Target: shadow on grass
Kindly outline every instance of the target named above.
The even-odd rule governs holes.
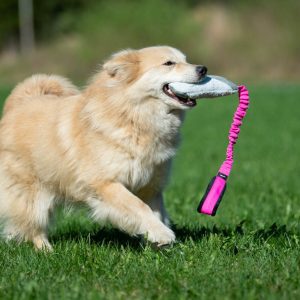
[[[272,237],[276,238],[290,236],[295,235],[299,236],[299,233],[294,230],[289,230],[286,225],[279,225],[279,226],[275,223],[268,227],[257,229],[246,229],[245,226],[246,220],[243,220],[235,226],[227,227],[226,226],[222,227],[214,226],[210,228],[208,227],[193,228],[185,227],[180,227],[174,226],[173,228],[176,234],[178,240],[183,241],[187,239],[187,238],[191,238],[195,241],[200,240],[211,235],[216,235],[224,237],[243,236],[247,235],[262,240],[267,240]]]
[[[110,228],[101,228],[90,232],[85,229],[79,230],[80,229],[75,230],[71,230],[59,234],[55,234],[51,237],[51,241],[55,243],[59,241],[73,241],[75,242],[84,241],[90,244],[107,245],[112,245],[119,248],[124,247],[129,248],[133,250],[142,250],[143,243],[141,238],[137,237],[132,237],[125,233],[116,229]]]
[[[173,225],[172,228],[174,231],[179,242],[184,242],[190,239],[197,242],[212,235],[215,235],[226,238],[241,236],[250,236],[257,240],[264,241],[268,240],[271,238],[290,237],[296,234],[299,238],[299,232],[287,229],[286,225],[279,226],[275,223],[268,227],[255,230],[249,230],[244,228],[245,220],[232,227],[220,227],[214,226],[210,228],[206,227],[194,228],[186,226],[182,226]],[[125,247],[137,251],[142,251],[145,245],[145,240],[138,237],[132,237],[116,229],[110,228],[103,228],[95,230],[91,232],[86,229],[81,229],[78,228],[66,231],[59,233],[53,235],[51,239],[54,243],[60,241],[76,241],[74,242],[84,241],[91,244],[106,245],[112,245],[118,248]]]

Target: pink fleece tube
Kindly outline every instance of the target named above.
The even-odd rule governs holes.
[[[221,166],[217,175],[211,181],[198,207],[198,212],[214,216],[226,189],[226,181],[231,171],[233,163],[234,145],[238,139],[238,135],[240,131],[240,126],[242,125],[242,121],[246,114],[249,104],[249,94],[247,88],[244,86],[239,86],[239,104],[233,118],[233,122],[229,131],[229,142],[226,153],[226,159]]]

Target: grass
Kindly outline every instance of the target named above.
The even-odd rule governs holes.
[[[85,210],[76,210],[70,213],[60,212],[55,225],[51,230],[51,241],[54,246],[54,252],[49,254],[35,252],[29,244],[16,245],[0,242],[0,299],[215,299],[300,299],[299,275],[300,269],[300,221],[299,152],[300,145],[299,134],[300,86],[250,86],[252,100],[250,110],[244,123],[236,149],[235,163],[225,196],[217,214],[214,218],[197,214],[195,210],[209,180],[216,172],[224,157],[228,129],[236,103],[235,96],[212,101],[199,102],[198,107],[189,113],[183,131],[183,142],[175,162],[172,179],[165,193],[167,207],[173,220],[178,242],[171,248],[157,252],[147,245],[141,245],[138,239],[132,238],[114,229],[102,229],[86,218]],[[8,93],[8,89],[1,89],[1,100]]]

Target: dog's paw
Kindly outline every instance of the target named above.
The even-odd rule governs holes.
[[[170,244],[174,242],[175,242],[175,235],[173,231],[166,226],[162,224],[159,226],[157,226],[153,227],[147,231],[146,236],[147,240],[154,244],[158,247],[162,247]]]
[[[36,250],[40,251],[41,250],[47,252],[52,252],[53,250],[53,249],[50,243],[47,238],[43,235],[39,235],[35,237],[34,237],[32,241]]]

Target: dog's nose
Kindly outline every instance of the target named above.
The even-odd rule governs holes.
[[[205,76],[207,73],[207,67],[201,65],[197,65],[199,66],[196,66],[196,72],[200,78]]]

